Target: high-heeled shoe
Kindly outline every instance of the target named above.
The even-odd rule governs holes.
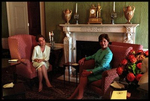
[[[54,86],[46,86],[49,88],[57,88]]]
[[[38,92],[40,93],[42,90],[43,89],[39,89]]]
[[[43,87],[40,88],[39,86],[38,92],[41,92]]]

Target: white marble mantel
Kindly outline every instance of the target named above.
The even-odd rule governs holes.
[[[76,62],[76,40],[98,41],[98,38],[99,34],[103,33],[107,33],[110,37],[111,41],[119,41],[129,43],[135,43],[136,29],[137,26],[139,26],[139,24],[59,24],[59,26],[63,28],[63,32],[65,32],[66,36],[64,39],[64,40],[65,62],[71,62],[73,60],[75,62]],[[73,56],[73,59],[72,58]]]
[[[71,32],[103,32],[107,33],[108,31],[108,33],[112,32],[113,34],[113,32],[120,33],[125,33],[129,31],[127,28],[131,29],[130,31],[134,33],[135,33],[135,30],[138,25],[139,27],[139,24],[59,24],[59,26],[63,27],[63,31],[67,31],[67,27],[69,27]]]
[[[82,33],[87,32],[85,33],[89,32],[94,33],[92,32],[96,33],[94,32],[103,33],[120,33],[124,34],[124,42],[131,43],[135,43],[136,27],[140,25],[138,24],[59,24],[59,26],[63,27],[63,30],[65,33],[69,31],[69,32],[74,33]],[[131,37],[131,39],[128,38]]]

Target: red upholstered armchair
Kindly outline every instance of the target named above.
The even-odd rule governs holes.
[[[38,44],[37,43],[35,39],[35,36],[27,34],[20,34],[12,36],[11,35],[8,39],[8,42],[10,53],[12,59],[15,58],[20,60],[24,62],[25,64],[22,63],[16,66],[16,74],[19,75],[23,76],[24,77],[29,79],[33,79],[33,78],[37,77],[37,72],[35,68],[33,67],[31,59],[34,46]],[[49,68],[48,71],[52,71],[52,66],[51,63]]]
[[[119,64],[126,56],[131,49],[134,49],[136,51],[140,49],[143,49],[143,46],[138,44],[129,44],[125,43],[115,42],[114,43],[112,42],[110,46],[109,44],[109,47],[111,50],[113,54],[113,58],[111,62],[112,66],[112,69],[104,71],[102,74],[102,79],[93,82],[89,85],[87,86],[89,87],[101,96],[103,96],[109,87],[110,85],[117,76],[118,78],[118,74],[116,73],[116,69]],[[85,61],[84,65],[80,65],[79,68],[79,76],[80,76],[82,71],[84,70],[82,69],[93,68],[95,65],[95,61],[93,60],[89,60]]]

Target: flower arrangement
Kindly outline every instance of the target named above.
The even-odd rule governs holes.
[[[116,70],[120,80],[124,80],[125,79],[127,83],[132,84],[138,85],[138,81],[139,81],[143,73],[141,71],[142,63],[143,59],[148,57],[148,50],[144,52],[143,50],[139,50],[137,51],[131,50],[128,54],[125,59],[123,59],[119,65]]]

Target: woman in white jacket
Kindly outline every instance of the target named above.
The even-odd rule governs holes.
[[[47,70],[49,67],[49,63],[50,51],[50,47],[46,45],[44,36],[40,35],[39,34],[36,38],[36,40],[38,43],[38,45],[34,47],[32,57],[33,66],[35,67],[38,72],[39,84],[39,90],[37,91],[41,92],[43,87],[42,83],[42,79],[44,76],[46,83],[47,87],[52,87],[52,86],[48,78],[47,71]]]

